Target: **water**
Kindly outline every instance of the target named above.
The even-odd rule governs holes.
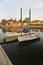
[[[11,61],[14,65],[43,65],[43,32],[40,32],[40,39],[39,39],[32,41],[20,43],[17,41],[18,42],[14,42],[7,44],[2,44],[2,46],[6,52]]]

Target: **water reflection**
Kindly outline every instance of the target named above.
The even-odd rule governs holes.
[[[36,43],[37,43],[41,40],[40,39],[39,37],[38,39],[32,40],[31,41],[19,42],[18,46],[22,46],[29,45]],[[33,43],[32,44],[32,42],[33,42]]]
[[[40,39],[38,39],[33,41],[23,42],[24,43],[14,42],[12,44],[2,44],[2,46],[4,48],[8,56],[14,65],[30,65],[38,61],[34,61],[34,58],[33,57],[35,57],[36,54],[35,55],[33,54],[34,53],[32,49],[35,48],[34,50],[36,50],[37,49],[37,47],[35,48],[35,45],[38,43],[39,43]],[[35,52],[35,53],[37,53]],[[33,55],[34,55],[34,56]],[[37,58],[36,59],[37,59]]]
[[[2,46],[6,52],[8,56],[14,65],[43,65],[43,33],[40,33],[40,38],[36,40],[32,41],[25,42],[21,43],[17,42],[13,42],[8,44],[9,43],[5,44],[2,44]],[[31,29],[36,32],[36,31],[39,32],[43,31],[43,29]]]
[[[32,31],[37,32],[43,32],[43,29],[31,29]]]

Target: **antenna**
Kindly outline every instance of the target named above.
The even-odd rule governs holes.
[[[21,37],[22,35],[22,8],[20,8],[20,15],[21,27]]]
[[[29,9],[29,16],[30,28],[30,36],[31,34],[31,9]]]

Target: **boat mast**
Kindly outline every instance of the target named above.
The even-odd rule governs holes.
[[[20,15],[21,27],[21,37],[22,35],[22,8],[20,8]]]
[[[30,36],[31,34],[31,9],[29,9],[29,16],[30,28]]]

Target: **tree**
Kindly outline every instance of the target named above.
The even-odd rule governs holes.
[[[16,22],[16,18],[12,21],[15,22]]]
[[[23,24],[24,23],[27,21],[23,20]]]
[[[6,19],[2,19],[4,20],[1,20],[1,22],[4,26],[7,22]]]
[[[12,17],[10,20],[11,21],[13,21]]]
[[[35,22],[39,22],[41,20],[34,20]]]

